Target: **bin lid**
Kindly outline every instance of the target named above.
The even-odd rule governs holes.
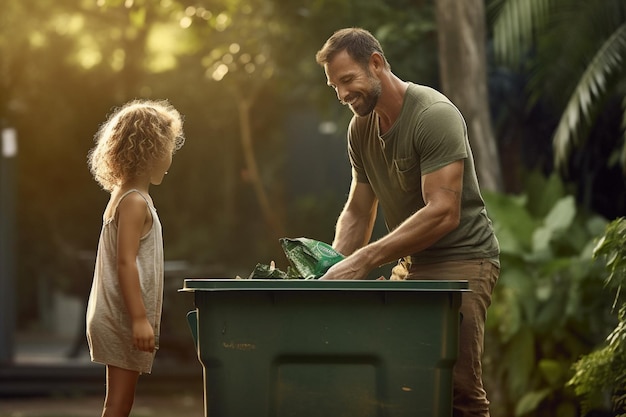
[[[206,291],[242,291],[275,290],[340,291],[344,290],[357,291],[421,291],[430,292],[453,291],[469,291],[468,280],[334,280],[276,279],[230,279],[214,278],[204,279],[196,278],[194,279],[185,279],[183,288],[179,290],[183,292]]]

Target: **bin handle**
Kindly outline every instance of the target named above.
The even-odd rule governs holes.
[[[187,321],[194,341],[194,345],[198,350],[198,339],[197,310],[192,310],[187,313]]]

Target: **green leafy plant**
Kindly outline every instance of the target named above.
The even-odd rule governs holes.
[[[501,274],[493,295],[486,326],[485,381],[492,404],[492,414],[502,416],[542,416],[574,417],[579,415],[579,400],[567,382],[571,376],[573,363],[582,355],[590,352],[606,335],[610,317],[602,300],[606,298],[602,264],[592,258],[594,243],[602,234],[607,222],[603,218],[581,210],[556,174],[547,178],[535,173],[528,176],[524,195],[484,194],[501,248]]]
[[[593,256],[606,260],[606,268],[609,274],[606,280],[607,286],[614,290],[616,294],[611,310],[618,310],[618,321],[616,326],[608,336],[604,346],[580,358],[573,366],[575,373],[568,383],[574,387],[576,393],[582,400],[582,404],[584,412],[605,405],[607,396],[611,396],[612,410],[617,417],[626,417],[626,301],[621,294],[621,289],[626,283],[626,219],[622,217],[613,221],[607,226],[605,234],[595,248]]]

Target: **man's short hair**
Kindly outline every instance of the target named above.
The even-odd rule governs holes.
[[[346,51],[351,58],[364,67],[368,65],[371,55],[376,52],[381,55],[387,68],[391,68],[385,56],[382,48],[378,40],[366,29],[352,27],[354,28],[346,28],[338,30],[329,38],[321,49],[316,54],[316,60],[319,65],[323,66],[331,61],[339,52]]]

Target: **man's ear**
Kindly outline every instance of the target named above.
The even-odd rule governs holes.
[[[373,52],[370,57],[369,64],[371,68],[371,70],[377,73],[381,72],[385,67],[385,63],[384,59],[381,54],[377,52]]]

